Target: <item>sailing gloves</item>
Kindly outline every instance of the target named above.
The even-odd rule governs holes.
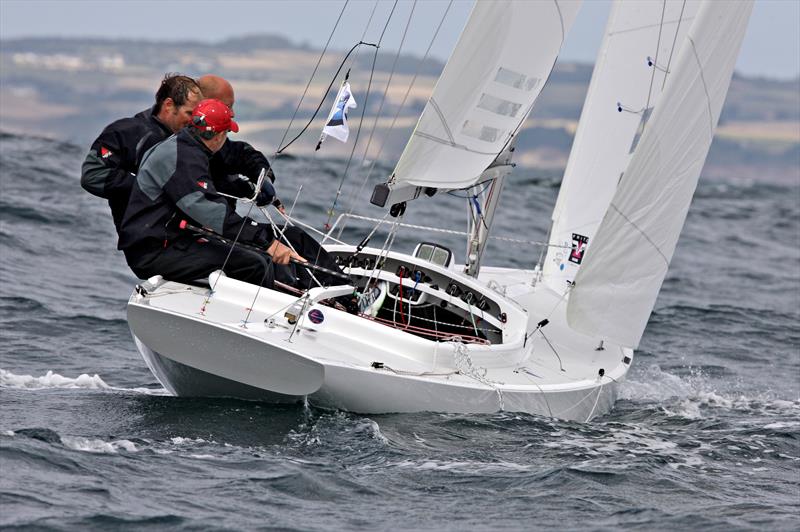
[[[271,204],[279,210],[283,210],[283,203],[276,197],[276,193],[272,182],[274,179],[274,175],[271,168],[266,171],[266,177],[263,182],[260,190],[256,198],[256,205],[263,207]]]
[[[272,183],[269,178],[265,178],[261,186],[261,188],[256,198],[256,206],[266,206],[272,203],[275,199],[275,189]]]

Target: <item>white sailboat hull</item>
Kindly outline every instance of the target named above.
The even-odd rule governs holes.
[[[429,412],[472,413],[491,413],[501,411],[522,412],[551,417],[584,421],[609,412],[617,399],[620,381],[573,390],[542,392],[502,390],[500,396],[493,388],[462,387],[445,385],[389,375],[376,375],[351,368],[326,367],[325,382],[318,391],[306,397],[280,394],[208,373],[173,361],[153,351],[137,340],[137,347],[151,370],[163,386],[175,396],[192,397],[222,397],[261,401],[274,404],[291,404],[306,400],[316,406],[366,414]]]
[[[211,297],[208,289],[167,282],[142,295],[134,292],[128,304],[128,319],[137,347],[151,370],[166,389],[176,396],[231,397],[278,403],[301,402],[359,413],[423,412],[484,413],[511,411],[583,421],[611,411],[633,353],[612,345],[596,351],[598,340],[570,334],[563,324],[563,305],[557,305],[546,326],[547,338],[538,333],[525,337],[556,301],[554,292],[542,286],[534,291],[527,282],[516,294],[521,305],[494,292],[494,297],[519,308],[507,318],[515,330],[504,331],[505,342],[498,345],[465,344],[459,341],[435,341],[310,301],[296,325],[286,321],[284,309],[297,301],[296,297],[221,277]],[[531,278],[531,272],[487,268],[481,282],[504,280],[517,287],[516,278]],[[308,321],[312,309],[324,315],[321,324]],[[252,308],[247,322],[242,322]]]

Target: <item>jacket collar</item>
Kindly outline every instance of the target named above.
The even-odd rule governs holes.
[[[191,125],[185,127],[178,132],[178,136],[188,142],[195,144],[201,148],[206,155],[210,158],[214,154],[205,144],[198,136],[195,128]]]
[[[162,122],[157,118],[158,110],[157,105],[153,105],[149,111],[149,119],[154,123],[164,132],[166,136],[165,138],[171,136],[173,133],[169,127],[168,127]]]

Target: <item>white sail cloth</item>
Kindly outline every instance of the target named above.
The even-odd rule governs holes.
[[[454,50],[393,173],[394,182],[442,188],[462,188],[473,184],[501,151],[530,111],[552,69],[566,34],[576,15],[580,4],[580,0],[525,1],[498,0],[489,2],[477,2]]]
[[[672,67],[700,5],[700,0],[616,0],[612,5],[602,44],[599,52],[554,212],[548,252],[543,267],[544,278],[548,286],[560,293],[566,290],[580,267],[583,256],[591,252],[595,234],[611,201],[620,178],[627,166],[645,124],[659,100],[667,71]]]
[[[568,323],[573,329],[604,338],[627,347],[638,346],[670,262],[717,124],[752,7],[752,1],[728,2],[704,0],[667,81],[658,106],[654,111],[592,243],[592,252],[586,255],[570,294],[567,310]]]

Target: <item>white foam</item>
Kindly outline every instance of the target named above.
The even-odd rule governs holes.
[[[30,375],[16,375],[0,368],[0,386],[11,388],[34,389],[59,388],[76,389],[111,389],[97,374],[91,376],[87,374],[82,374],[75,378],[64,377],[50,370],[44,376],[38,377],[34,377]]]
[[[780,429],[791,428],[800,426],[800,422],[796,421],[787,421],[785,422],[776,422],[764,425],[763,429]]]
[[[15,435],[14,431],[10,430],[6,430],[1,432],[0,432],[3,436],[7,436],[11,437],[15,436]]]
[[[118,388],[114,387],[113,390],[120,391],[132,392],[140,394],[155,396],[171,396],[170,392],[164,388],[147,388],[143,387],[129,388]]]
[[[643,374],[638,375],[635,381],[632,376],[625,380],[620,388],[620,399],[640,401],[653,401],[660,402],[677,397],[689,397],[692,393],[692,386],[679,377],[662,371],[659,366],[655,365],[644,369]]]
[[[587,464],[592,464],[594,460],[604,460],[608,457],[624,455],[637,456],[657,456],[670,458],[670,467],[676,469],[682,467],[694,468],[703,466],[705,462],[704,454],[711,449],[706,443],[696,442],[697,446],[691,449],[682,448],[675,442],[670,439],[671,435],[639,425],[626,424],[621,426],[615,424],[611,431],[584,437],[577,435],[571,435],[567,438],[560,438],[556,441],[542,441],[542,446],[564,452],[571,452],[577,457],[590,457]],[[623,461],[615,463],[613,468],[624,469],[630,466]]]
[[[194,438],[196,439],[181,437],[179,436],[171,438],[171,442],[176,445],[180,445],[196,443],[207,443],[205,439],[199,438]]]
[[[169,392],[163,388],[155,389],[142,387],[132,388],[111,387],[97,374],[92,375],[82,374],[75,378],[65,377],[49,369],[45,375],[38,377],[27,375],[17,375],[0,367],[0,387],[34,390],[43,389],[74,389],[107,390],[127,392],[158,396],[169,396]]]
[[[792,409],[796,409],[800,410],[800,400],[791,401],[781,400],[776,400],[772,402],[772,406],[781,409],[791,410]]]
[[[115,454],[121,449],[130,452],[136,452],[139,450],[134,443],[128,440],[119,440],[108,442],[98,439],[91,439],[83,437],[62,436],[61,439],[62,443],[67,447],[74,450],[100,454]]]
[[[702,418],[699,404],[688,399],[681,402],[678,406],[678,408],[663,407],[663,411],[670,416],[682,417],[687,419],[694,420]]]
[[[378,423],[368,418],[365,418],[356,424],[354,431],[357,433],[366,433],[372,438],[381,442],[381,443],[388,444],[388,440],[381,431]]]
[[[384,467],[392,467],[412,469],[420,471],[460,471],[473,473],[477,471],[531,471],[531,466],[506,461],[494,462],[465,461],[428,460],[418,461],[408,460],[404,460],[399,462],[389,463]]]
[[[738,392],[732,393],[719,392],[702,373],[694,373],[681,377],[665,372],[657,364],[644,368],[621,385],[619,398],[640,402],[656,402],[661,404],[665,413],[693,420],[703,418],[703,408],[738,409],[771,409],[784,411],[800,409],[800,400],[790,401],[773,398],[770,392],[749,397]]]

